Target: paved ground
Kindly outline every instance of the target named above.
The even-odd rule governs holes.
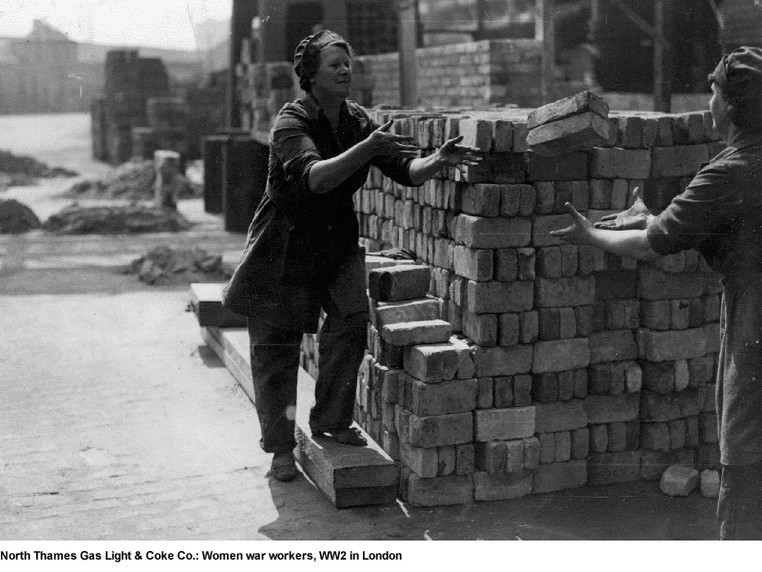
[[[252,539],[309,540],[334,539],[382,540],[423,539],[714,539],[713,501],[695,494],[683,499],[664,497],[655,482],[582,489],[509,501],[427,509],[397,505],[336,510],[304,475],[288,485],[266,478],[269,459],[256,445],[260,435],[253,406],[213,353],[203,345],[194,316],[187,310],[187,287],[149,287],[116,269],[159,243],[201,244],[234,258],[243,237],[222,232],[213,219],[202,214],[197,200],[181,207],[199,224],[190,235],[158,235],[124,238],[52,238],[36,232],[23,237],[0,237],[0,536],[0,540],[191,539],[234,540]]]

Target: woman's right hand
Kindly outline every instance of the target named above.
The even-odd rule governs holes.
[[[418,156],[419,148],[412,144],[413,138],[409,136],[405,136],[389,132],[394,120],[390,120],[376,129],[366,138],[365,142],[371,150],[373,156],[391,156],[414,157]]]
[[[646,229],[649,220],[652,216],[641,196],[638,187],[635,187],[632,192],[633,198],[633,203],[631,207],[625,211],[615,214],[607,215],[601,218],[600,221],[595,223],[595,228],[610,230]]]

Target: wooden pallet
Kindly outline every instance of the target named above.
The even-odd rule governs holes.
[[[389,455],[356,424],[352,424],[367,438],[368,445],[364,447],[344,445],[324,437],[313,438],[310,433],[308,421],[310,409],[314,402],[314,380],[307,372],[300,368],[298,379],[298,389],[296,427],[297,446],[293,453],[305,472],[337,508],[394,503],[396,499],[399,469]],[[202,327],[201,332],[206,342],[217,354],[252,401],[255,400],[251,377],[248,333],[246,329],[234,328]]]

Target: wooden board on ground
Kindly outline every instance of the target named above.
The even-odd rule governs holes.
[[[310,433],[308,421],[310,409],[314,402],[314,380],[307,372],[300,368],[298,379],[298,390],[296,424],[297,446],[295,450],[295,456],[305,472],[337,508],[394,503],[396,498],[399,470],[390,456],[355,423],[353,427],[357,428],[368,441],[368,446],[360,447],[341,444],[330,438],[323,437],[313,438]],[[217,354],[253,402],[255,400],[251,378],[248,334],[247,329],[201,328],[202,335],[209,345]]]
[[[196,315],[201,327],[215,327],[238,328],[247,326],[247,318],[224,308],[221,303],[221,294],[226,283],[192,283],[190,287],[190,305]]]

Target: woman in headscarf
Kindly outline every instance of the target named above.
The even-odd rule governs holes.
[[[293,456],[297,377],[302,334],[316,332],[321,308],[327,313],[319,333],[319,371],[309,423],[313,436],[329,436],[342,443],[361,446],[367,444],[362,434],[351,426],[358,370],[365,352],[368,311],[363,249],[359,247],[359,227],[351,197],[366,180],[371,164],[401,185],[418,186],[448,166],[474,165],[480,160],[474,149],[456,145],[463,137],[451,139],[428,157],[420,157],[410,138],[390,133],[391,121],[379,127],[359,104],[349,100],[352,76],[352,49],[342,37],[330,30],[323,30],[304,39],[295,50],[294,66],[305,96],[283,106],[275,120],[271,135],[267,190],[249,228],[245,252],[223,296],[224,306],[248,317],[251,363],[256,408],[262,432],[261,448],[274,454],[270,473],[278,480],[289,481],[297,474]]]
[[[631,209],[594,225],[567,203],[574,225],[550,234],[573,243],[593,245],[623,257],[651,261],[665,255],[693,248],[698,250],[712,269],[722,274],[724,287],[721,315],[721,346],[718,362],[716,404],[722,473],[718,509],[721,539],[762,539],[762,48],[742,47],[723,57],[709,78],[712,94],[709,104],[715,128],[728,147],[701,168],[685,190],[659,216],[653,216],[638,197]]]

